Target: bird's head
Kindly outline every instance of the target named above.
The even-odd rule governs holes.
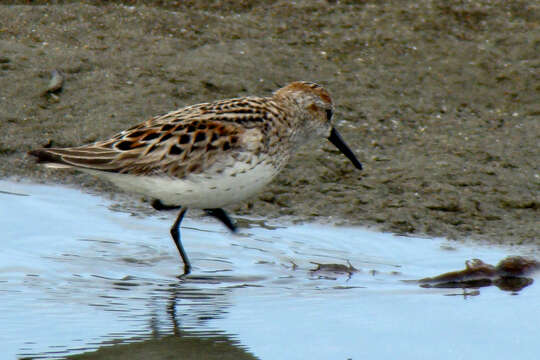
[[[316,83],[301,81],[291,83],[286,86],[279,89],[274,93],[274,97],[278,100],[285,101],[292,104],[298,109],[296,119],[303,138],[308,139],[316,137],[322,137],[326,138],[340,150],[353,164],[357,169],[362,169],[362,165],[337,131],[333,126],[333,105],[332,100],[328,92],[321,86]]]

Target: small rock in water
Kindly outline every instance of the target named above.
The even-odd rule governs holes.
[[[353,267],[351,263],[347,261],[348,265],[338,264],[324,264],[312,262],[312,264],[317,265],[317,268],[310,270],[312,272],[327,272],[352,275],[354,273],[359,271],[359,270]]]
[[[434,277],[425,278],[418,280],[422,287],[451,288],[477,288],[486,286],[495,285],[502,290],[511,291],[518,291],[527,286],[533,283],[533,279],[524,276],[536,270],[540,269],[540,263],[534,259],[518,256],[510,256],[500,261],[496,266],[484,263],[481,259],[474,259],[466,261],[466,268],[463,270],[445,273]]]

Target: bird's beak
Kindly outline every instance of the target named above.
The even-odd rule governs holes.
[[[353,164],[357,169],[361,170],[362,166],[361,164],[352,151],[347,145],[342,138],[335,128],[332,128],[330,135],[327,139],[340,150]]]

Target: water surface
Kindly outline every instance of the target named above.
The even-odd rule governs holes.
[[[58,358],[80,354],[82,358],[134,358],[134,352],[142,358],[159,358],[175,355],[179,358],[287,359],[435,358],[439,359],[492,358],[536,358],[539,352],[540,293],[536,282],[518,292],[503,291],[494,286],[477,289],[427,289],[408,281],[463,268],[466,260],[477,258],[493,265],[508,255],[526,253],[526,249],[463,244],[444,240],[394,236],[354,227],[323,226],[314,224],[262,227],[255,222],[234,236],[212,219],[184,219],[182,231],[183,242],[194,266],[192,275],[180,279],[181,263],[168,231],[176,213],[165,213],[159,216],[141,217],[111,210],[112,201],[69,188],[0,181],[0,220],[3,231],[0,259],[0,339],[4,358]],[[342,264],[344,268],[316,271],[317,264]],[[359,271],[345,271],[349,263]]]

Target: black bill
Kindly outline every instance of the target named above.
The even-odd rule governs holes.
[[[333,127],[330,134],[328,140],[340,150],[353,164],[357,169],[361,170],[362,166],[361,164],[352,151],[346,144],[338,132]]]

